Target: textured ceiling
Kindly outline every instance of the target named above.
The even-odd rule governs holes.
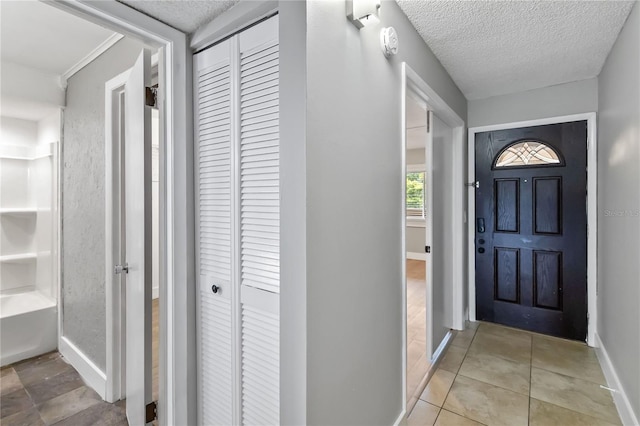
[[[2,61],[15,63],[55,75],[61,75],[84,58],[108,38],[114,34],[114,32],[65,12],[39,1],[0,1],[0,49]]]
[[[193,33],[198,27],[209,22],[239,2],[239,0],[173,0],[169,1],[165,0],[117,0],[120,2],[128,5],[177,29],[186,33]]]
[[[598,75],[633,5],[631,1],[432,1],[396,0],[401,8],[468,99],[478,99],[590,78]]]

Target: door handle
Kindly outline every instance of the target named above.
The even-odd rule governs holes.
[[[477,232],[480,233],[484,233],[485,231],[485,222],[484,218],[477,218]]]

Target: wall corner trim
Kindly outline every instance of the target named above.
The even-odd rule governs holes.
[[[613,365],[605,347],[598,334],[596,332],[595,337],[595,348],[598,359],[606,379],[608,387],[616,390],[611,393],[623,425],[636,425],[640,424],[636,415],[620,381],[619,376]]]
[[[98,393],[103,400],[106,398],[106,374],[102,371],[77,347],[64,336],[60,338],[59,347],[59,351],[69,364],[76,369],[86,384]]]
[[[401,426],[407,425],[406,412],[406,408],[403,408],[395,422],[394,421],[394,426],[398,426],[403,425]]]
[[[89,64],[113,46],[125,36],[115,32],[102,42],[102,43],[72,66],[60,76],[60,81],[62,89],[66,89],[67,85],[67,80],[79,71]]]

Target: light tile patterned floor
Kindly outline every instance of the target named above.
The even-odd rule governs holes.
[[[511,426],[526,425],[538,426],[559,425],[620,425],[621,423],[609,391],[600,387],[606,383],[593,349],[584,344],[522,331],[487,323],[470,323],[467,330],[457,334],[408,419],[409,426],[446,425],[507,425]]]

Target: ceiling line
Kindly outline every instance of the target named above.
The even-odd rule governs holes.
[[[68,70],[61,75],[61,83],[65,88],[66,84],[66,81],[83,68],[92,62],[103,53],[105,52],[123,38],[125,36],[118,33],[114,33],[79,61],[68,69]]]

